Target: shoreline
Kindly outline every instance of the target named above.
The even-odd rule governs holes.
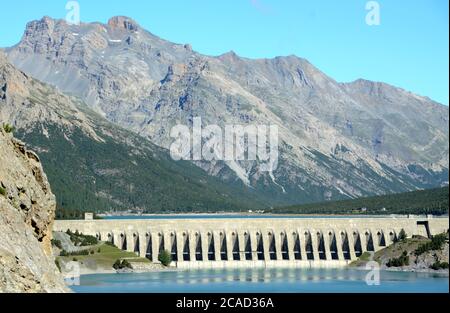
[[[424,268],[423,269],[405,268],[400,268],[380,266],[380,271],[391,272],[415,273],[431,274],[435,274],[449,277],[449,271],[447,270],[436,270]],[[360,266],[349,266],[344,269],[354,269],[364,271],[369,271],[365,268],[365,264]]]
[[[111,274],[132,274],[153,273],[176,272],[196,271],[200,271],[211,270],[206,268],[199,268],[193,269],[172,267],[166,268],[156,268],[158,267],[143,269],[131,269],[119,270],[104,268],[91,269],[84,267],[80,267],[80,276],[94,275]],[[449,277],[449,270],[418,269],[410,268],[391,268],[381,267],[380,270],[387,272],[418,273],[425,274],[434,274]],[[333,270],[348,270],[369,271],[363,266],[354,267],[350,266],[346,266],[339,268],[318,268],[316,269]],[[251,270],[255,269],[250,267],[248,268],[238,268],[240,269],[232,268],[219,268],[215,270]],[[295,268],[295,270],[303,271],[314,270],[310,268]],[[265,268],[266,269],[276,269],[274,268]],[[284,269],[281,266],[280,269]],[[260,270],[264,268],[260,268]]]
[[[177,272],[186,271],[182,269],[162,269],[134,270],[120,270],[110,269],[104,268],[95,270],[89,269],[85,269],[81,268],[80,271],[80,276],[92,275],[109,274],[133,274],[148,273],[173,272]]]
[[[420,273],[435,274],[449,276],[449,271],[447,270],[443,270],[423,269],[411,269],[405,268],[407,269],[399,268],[382,268],[381,270],[389,272],[401,272],[416,273]]]
[[[80,267],[80,276],[92,275],[109,274],[132,274],[137,273],[135,274],[146,273],[154,273],[159,272],[157,273],[166,272],[177,272],[186,271],[185,269],[181,269],[174,267],[166,268],[162,268],[132,269],[116,270],[112,268],[111,269],[107,268],[102,268],[92,269],[84,267]]]

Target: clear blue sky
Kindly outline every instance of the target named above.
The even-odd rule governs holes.
[[[339,81],[350,81],[360,78],[386,82],[406,89],[448,105],[449,101],[449,14],[449,2],[445,0],[378,0],[381,7],[381,25],[369,27],[365,22],[367,0],[163,0],[80,0],[81,20],[85,22],[97,21],[106,22],[113,15],[124,15],[132,17],[148,30],[165,39],[180,43],[191,43],[196,51],[211,55],[218,55],[231,50],[242,56],[253,58],[269,57],[294,54],[305,58],[327,74]],[[46,15],[57,18],[66,17],[65,0],[0,0],[0,47],[15,45],[20,39],[27,22]]]

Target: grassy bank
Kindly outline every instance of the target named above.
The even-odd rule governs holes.
[[[94,267],[108,269],[113,269],[113,264],[118,260],[123,260],[125,259],[131,262],[150,263],[148,259],[139,257],[133,252],[129,252],[121,250],[116,247],[106,243],[102,243],[90,247],[85,250],[80,251],[72,253],[70,256],[60,256],[56,257],[57,262],[68,263],[66,262],[75,261],[79,262],[83,266]],[[89,254],[85,255],[83,251],[89,251]]]

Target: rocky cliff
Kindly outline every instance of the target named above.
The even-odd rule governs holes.
[[[0,130],[0,233],[2,237],[0,241],[0,292],[65,292],[66,288],[52,256],[51,247],[52,226],[55,212],[55,198],[51,191],[49,184],[38,157],[35,153],[26,149],[24,144],[4,131],[3,126]]]

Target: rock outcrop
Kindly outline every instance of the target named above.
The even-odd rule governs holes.
[[[24,143],[16,139],[10,134],[5,132],[2,126],[0,130],[0,233],[2,237],[0,241],[0,292],[65,292],[66,288],[61,275],[54,262],[51,249],[52,228],[55,211],[55,197],[52,193],[39,159],[35,153],[26,149]]]

